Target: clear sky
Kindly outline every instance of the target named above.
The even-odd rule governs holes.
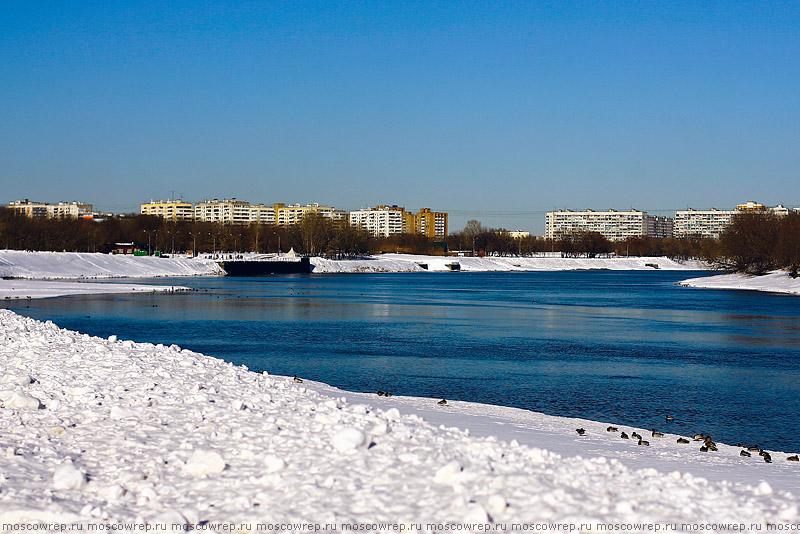
[[[141,202],[174,196],[189,201],[235,197],[255,203],[321,203],[347,210],[387,203],[449,211],[451,232],[475,217],[488,226],[543,232],[545,211],[555,208],[638,209],[658,213],[687,208],[729,208],[745,200],[800,206],[800,2],[693,1],[577,2],[292,1],[46,2],[3,2],[0,8],[0,202],[24,198],[40,201],[82,200],[108,212],[137,211]]]

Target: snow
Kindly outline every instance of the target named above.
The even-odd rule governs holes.
[[[672,434],[660,439],[638,429],[651,443],[646,448],[606,430],[606,423],[552,417],[521,410],[453,401],[439,406],[438,400],[344,392],[324,384],[259,373],[177,347],[93,337],[0,310],[0,387],[5,399],[31,397],[39,407],[0,405],[0,524],[45,523],[94,524],[105,530],[119,524],[164,523],[217,531],[297,530],[299,522],[327,531],[342,530],[342,525],[386,523],[385,532],[422,525],[418,530],[439,531],[443,524],[470,524],[473,531],[499,524],[510,530],[545,529],[547,524],[580,530],[580,525],[615,524],[626,530],[644,531],[675,524],[677,530],[697,530],[700,524],[751,530],[770,524],[797,530],[799,524],[800,464],[784,460],[787,453],[771,451],[773,463],[738,456],[738,448],[720,444],[718,452],[700,453],[697,441],[681,446]]]
[[[185,287],[148,285],[125,283],[95,283],[83,281],[91,279],[209,275],[225,274],[214,261],[186,258],[163,258],[142,256],[57,252],[33,252],[2,250],[0,256],[0,299],[44,298],[69,295],[189,290]]]
[[[110,254],[67,252],[35,252],[3,250],[0,253],[0,277],[7,278],[40,279],[94,279],[98,278],[215,275],[225,274],[213,260],[186,257],[164,258],[149,256],[117,255]]]
[[[793,294],[800,294],[800,277],[792,278],[786,271],[776,270],[764,275],[756,276],[739,273],[725,274],[706,277],[694,278],[679,282],[680,285],[689,287],[713,289],[734,289]]]
[[[188,290],[191,288],[180,286],[162,286],[135,284],[76,282],[70,282],[59,280],[0,279],[0,299],[16,299],[45,298],[70,295],[149,292],[164,292]]]
[[[461,271],[475,272],[480,271],[552,271],[575,270],[652,270],[656,268],[666,270],[702,270],[706,268],[705,264],[696,261],[680,262],[663,257],[562,258],[558,255],[549,254],[541,257],[461,257],[427,256],[403,254],[385,254],[353,260],[330,260],[322,258],[311,258],[312,273],[396,272],[450,271],[449,264],[458,263]],[[427,265],[426,269],[420,265]]]

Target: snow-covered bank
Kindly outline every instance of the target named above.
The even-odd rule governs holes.
[[[738,273],[717,275],[713,276],[688,279],[678,283],[682,286],[711,289],[731,289],[750,290],[779,293],[800,294],[800,277],[794,279],[785,271],[777,270],[761,276],[755,276]]]
[[[64,281],[16,279],[6,280],[0,278],[0,299],[16,299],[45,298],[71,295],[148,292],[164,292],[190,290],[189,288],[180,286],[163,286],[132,284],[109,283],[73,282]]]
[[[24,521],[99,523],[157,521],[223,528],[267,529],[307,522],[335,531],[346,523],[450,522],[499,523],[522,531],[532,524],[624,524],[632,531],[631,523],[711,524],[798,525],[798,463],[788,462],[783,454],[774,453],[771,465],[758,457],[742,458],[724,446],[716,453],[697,453],[698,444],[678,445],[673,437],[649,438],[649,448],[605,430],[604,424],[555,418],[524,412],[464,403],[437,404],[435,399],[390,398],[342,392],[321,384],[298,383],[289,378],[259,374],[183,349],[86,336],[0,310],[0,439],[0,524]],[[700,477],[747,469],[749,485],[710,481]],[[664,457],[675,458],[676,470],[660,473]],[[587,431],[583,437],[574,432],[578,423]]]
[[[356,260],[331,260],[320,258],[311,258],[312,273],[396,272],[439,271],[450,271],[449,265],[457,263],[461,271],[550,271],[577,270],[651,270],[655,269],[672,270],[701,270],[706,268],[704,264],[695,261],[678,262],[669,258],[616,257],[612,258],[563,258],[555,256],[535,257],[458,257],[426,256],[403,254],[384,254]]]
[[[0,253],[0,277],[6,278],[45,279],[81,279],[131,277],[154,277],[177,276],[216,275],[225,274],[214,261],[197,258],[165,258],[142,256],[102,254],[97,253],[47,252],[34,252],[3,250]]]

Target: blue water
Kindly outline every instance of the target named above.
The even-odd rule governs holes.
[[[800,451],[798,404],[800,397],[800,298],[752,292],[701,290],[675,286],[676,281],[703,273],[590,271],[544,273],[435,273],[277,276],[258,278],[209,278],[153,279],[146,283],[189,285],[197,292],[167,295],[82,296],[3,304],[16,312],[90,334],[178,345],[274,374],[296,375],[352,390],[459,399],[519,407],[555,415],[580,417],[681,433],[708,432],[721,442],[755,444],[788,451]],[[665,413],[677,418],[665,423]]]

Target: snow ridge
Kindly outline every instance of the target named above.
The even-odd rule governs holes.
[[[450,271],[449,265],[458,264],[460,271],[478,272],[493,271],[552,271],[575,270],[652,270],[656,269],[669,270],[702,270],[707,267],[698,261],[682,262],[662,257],[562,258],[558,254],[539,257],[460,257],[426,256],[403,254],[385,254],[352,260],[330,260],[322,258],[312,258],[313,273],[399,272]]]
[[[307,522],[332,525],[416,522],[503,523],[509,527],[535,523],[663,523],[798,524],[798,499],[763,482],[755,487],[708,481],[685,472],[660,473],[654,469],[632,470],[617,459],[570,457],[494,437],[473,437],[466,430],[430,424],[418,416],[322,394],[288,378],[260,374],[182,348],[92,337],[0,310],[0,438],[4,452],[0,457],[0,524],[27,521],[101,523],[157,521],[196,526],[202,522],[269,524]]]

